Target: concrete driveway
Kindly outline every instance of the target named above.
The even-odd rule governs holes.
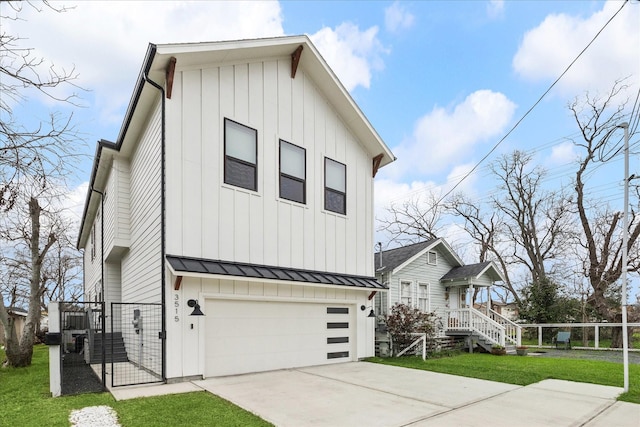
[[[489,381],[363,362],[348,363],[208,379],[194,382],[199,387],[224,398],[278,426],[473,426],[605,426],[637,426],[640,418],[640,405],[615,401],[616,396],[622,392],[622,388],[555,380],[549,380],[523,387]]]

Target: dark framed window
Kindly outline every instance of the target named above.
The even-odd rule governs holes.
[[[280,139],[280,149],[279,153],[280,169],[280,177],[279,185],[281,198],[301,203],[306,203],[306,150]]]
[[[257,191],[257,130],[251,128],[225,118],[224,123],[224,148],[225,152],[224,161],[224,182],[228,184],[255,191]]]
[[[342,214],[346,214],[346,165],[331,159],[325,157],[325,210]]]

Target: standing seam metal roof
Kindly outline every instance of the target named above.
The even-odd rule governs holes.
[[[257,278],[261,279],[336,285],[350,287],[374,289],[388,289],[372,277],[359,276],[317,271],[289,268],[216,260],[204,259],[167,255],[166,259],[176,273],[197,273],[230,276]]]

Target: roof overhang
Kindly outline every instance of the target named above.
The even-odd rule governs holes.
[[[483,276],[487,276],[492,283],[500,281],[504,282],[505,280],[504,276],[496,266],[492,260],[480,271],[477,274],[464,277],[458,277],[450,279],[441,279],[440,282],[444,285],[449,287],[464,286],[474,285],[480,287],[486,287],[491,285],[479,283],[478,280]]]
[[[389,289],[372,277],[360,276],[290,268],[216,260],[167,255],[166,258],[169,269],[175,277],[192,277],[278,283],[310,285],[314,286],[348,288],[357,290],[376,291],[384,291]],[[174,286],[179,287],[181,279]]]

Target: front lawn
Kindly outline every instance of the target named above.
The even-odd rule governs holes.
[[[455,356],[423,360],[418,357],[380,358],[366,359],[371,362],[444,373],[520,385],[527,385],[547,379],[556,379],[623,387],[623,369],[622,364],[610,362],[587,360],[509,356],[498,356],[476,353],[462,353]],[[630,391],[619,396],[618,400],[636,403],[640,403],[640,365],[629,365]]]
[[[69,426],[68,416],[72,410],[89,406],[106,405],[111,407],[117,412],[119,421],[123,427],[145,426],[176,426],[180,425],[197,426],[269,426],[269,423],[223,399],[206,392],[199,392],[119,401],[115,401],[109,393],[87,394],[54,398],[50,397],[49,386],[48,350],[46,346],[39,345],[34,348],[33,364],[27,368],[0,368],[0,426]],[[5,354],[0,348],[0,361],[4,360]]]

